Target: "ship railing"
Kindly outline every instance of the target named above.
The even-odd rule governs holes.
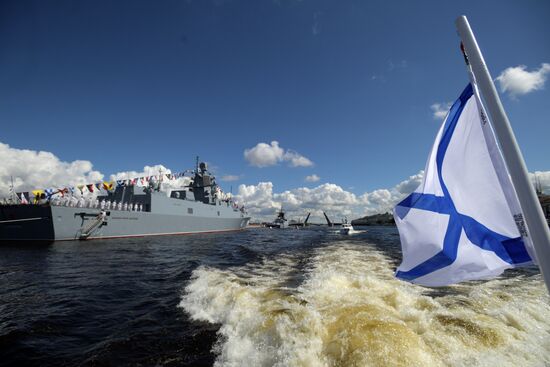
[[[126,203],[119,206],[118,204],[114,205],[107,205],[104,203],[100,203],[92,201],[86,202],[75,202],[70,200],[68,201],[51,201],[50,205],[54,206],[69,207],[88,209],[114,210],[123,211],[146,211],[143,205],[134,203]]]

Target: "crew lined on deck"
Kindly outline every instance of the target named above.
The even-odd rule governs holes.
[[[138,203],[120,202],[102,199],[101,201],[97,198],[89,198],[81,197],[77,199],[77,198],[73,196],[71,197],[59,197],[53,198],[50,202],[51,205],[60,206],[97,209],[106,210],[135,211],[143,211],[143,205]]]
[[[117,188],[121,188],[133,186],[140,187],[158,187],[165,180],[175,180],[184,177],[187,171],[173,174],[163,174],[123,180],[108,181],[104,181],[93,184],[84,184],[56,189],[50,188],[42,190],[33,190],[29,192],[20,192],[16,193],[12,192],[12,197],[8,199],[4,199],[0,204],[8,205],[13,204],[29,204],[65,206],[88,208],[99,208],[103,209],[95,196],[95,193],[106,192],[109,194],[115,192]],[[148,209],[143,210],[143,204],[127,202],[119,202],[106,200],[105,203],[105,209],[127,211],[148,211]],[[231,196],[222,192],[220,188],[216,186],[214,194],[214,198],[218,198],[228,206],[232,206],[234,210],[246,211],[244,206],[240,206],[231,200]],[[191,193],[193,191],[192,184],[192,180],[188,186]]]

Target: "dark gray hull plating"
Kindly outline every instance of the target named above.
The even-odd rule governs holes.
[[[50,206],[20,205],[7,205],[5,206],[0,206],[0,219],[2,222],[0,225],[0,239],[3,240],[53,240],[55,237],[52,219],[51,210]]]

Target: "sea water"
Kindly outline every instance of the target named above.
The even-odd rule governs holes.
[[[509,271],[496,280],[471,282],[443,288],[427,288],[396,280],[394,271],[400,260],[398,232],[394,227],[366,227],[352,235],[343,235],[333,228],[311,227],[303,229],[251,229],[234,233],[80,242],[61,242],[44,246],[11,244],[0,246],[0,364],[55,365],[282,366],[550,366],[550,299],[535,267]]]

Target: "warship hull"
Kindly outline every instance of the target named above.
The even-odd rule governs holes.
[[[139,190],[135,184],[138,179],[117,181],[117,188],[112,189],[114,182],[103,182],[107,195],[88,198],[81,194],[78,200],[71,195],[65,198],[64,193],[75,190],[63,189],[47,197],[42,193],[35,204],[22,203],[18,204],[0,205],[0,241],[47,241],[99,239],[203,233],[241,230],[247,226],[250,219],[246,214],[243,207],[239,208],[231,198],[224,197],[214,178],[207,169],[206,163],[199,163],[197,156],[197,165],[189,185],[184,185],[178,189],[165,192],[161,190],[163,175],[158,175],[159,181],[152,181],[147,177],[148,186],[141,186]],[[59,193],[65,200],[51,197]]]
[[[165,197],[158,197],[153,203],[152,212],[138,211],[106,210],[48,205],[44,206],[36,205],[9,205],[0,207],[0,241],[46,241],[73,240],[170,235],[216,232],[240,230],[246,227],[250,218],[239,211],[225,205],[208,205],[198,202],[173,199]]]

